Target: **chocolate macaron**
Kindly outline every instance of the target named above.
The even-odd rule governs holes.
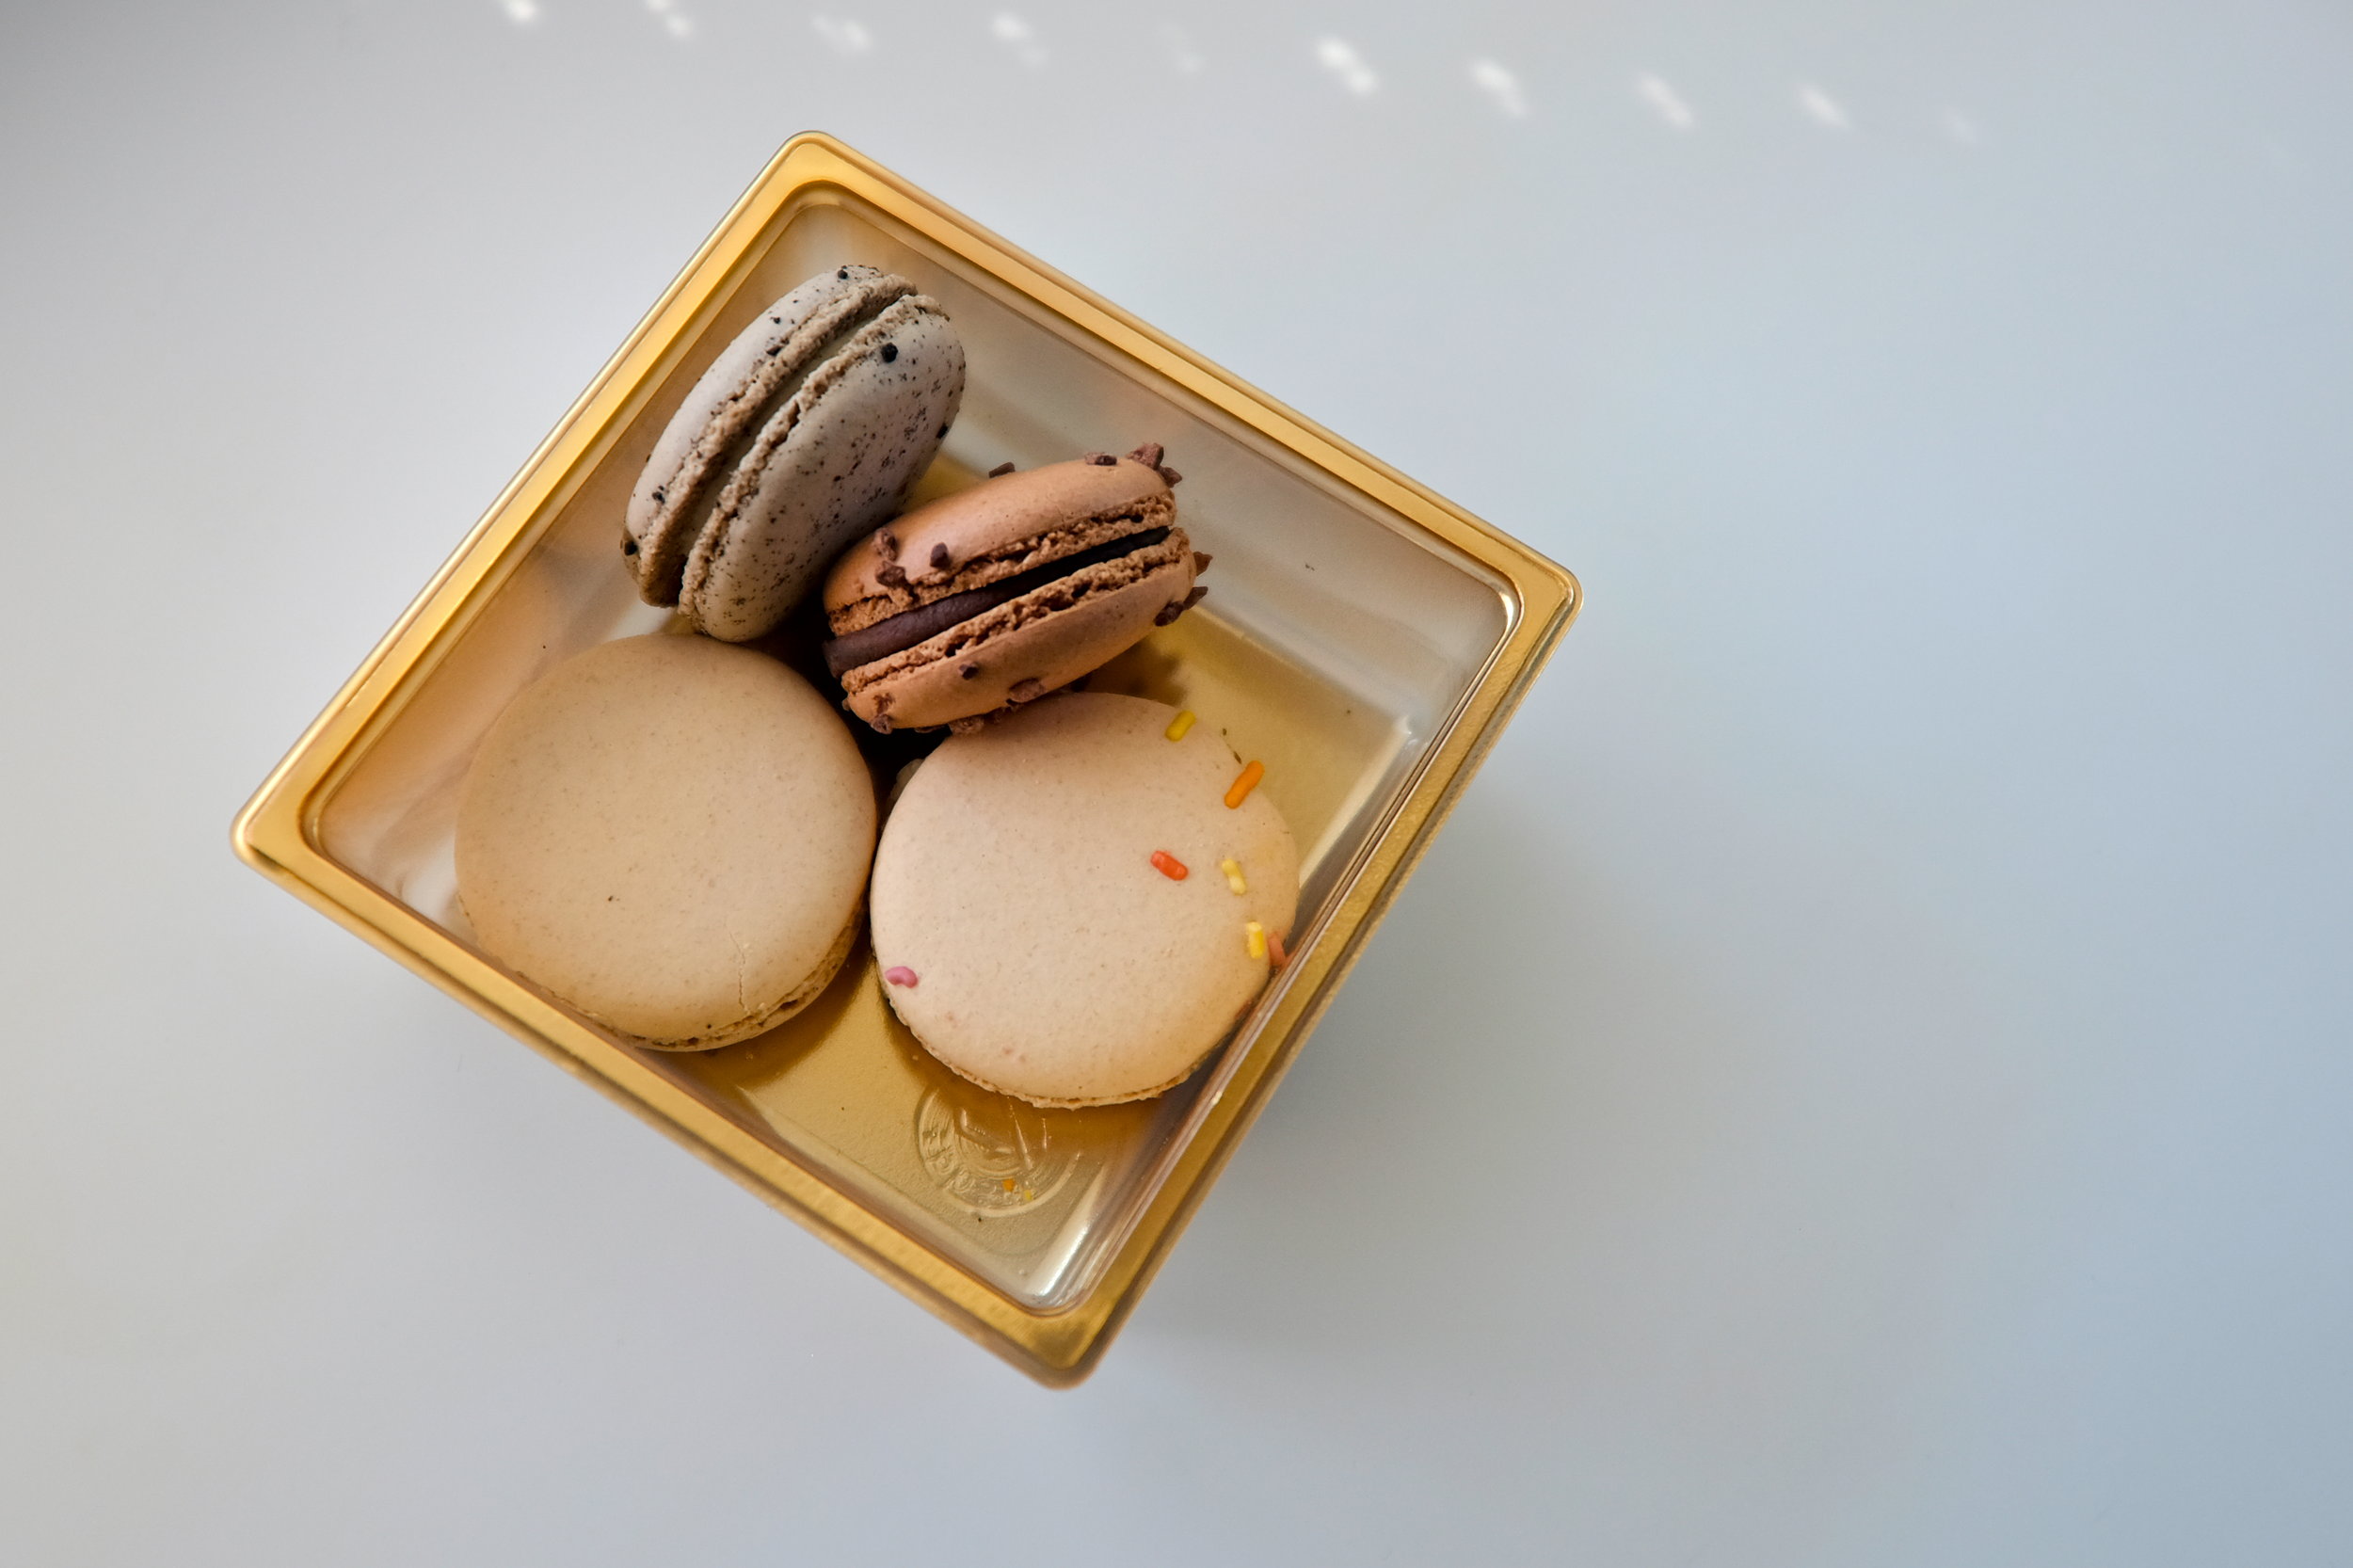
[[[827,575],[824,600],[832,637],[823,650],[854,714],[878,729],[937,728],[1022,704],[1076,680],[1174,618],[1202,596],[1194,576],[1209,565],[1176,521],[1175,472],[1160,466],[1161,449],[1150,445],[1122,458],[1101,454],[1021,472],[999,472],[984,483],[909,511],[846,552]]]

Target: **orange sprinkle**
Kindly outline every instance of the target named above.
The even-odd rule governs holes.
[[[1224,797],[1225,805],[1229,808],[1237,808],[1263,778],[1265,770],[1262,761],[1253,760],[1246,764]]]
[[[1287,965],[1289,956],[1286,949],[1281,935],[1275,932],[1268,932],[1267,937],[1271,958],[1274,966],[1279,968]]]
[[[1172,880],[1182,881],[1189,875],[1189,868],[1163,850],[1155,850],[1150,856],[1150,861],[1154,868]]]
[[[1245,939],[1249,956],[1254,959],[1262,959],[1268,956],[1267,933],[1260,922],[1253,920],[1245,923]]]
[[[1179,712],[1164,731],[1165,737],[1170,742],[1179,742],[1195,723],[1195,715],[1190,709]]]

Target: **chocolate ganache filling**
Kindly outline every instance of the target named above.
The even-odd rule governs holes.
[[[821,645],[828,668],[837,677],[858,666],[883,659],[925,641],[960,623],[1047,584],[1099,563],[1119,558],[1163,541],[1171,530],[1164,525],[1112,539],[990,584],[921,605]]]

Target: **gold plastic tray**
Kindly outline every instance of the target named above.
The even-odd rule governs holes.
[[[1090,1370],[1290,1061],[1482,754],[1577,609],[1569,573],[1285,408],[828,137],[808,134],[783,149],[372,655],[264,784],[234,824],[234,846],[250,864],[641,1114],[987,1347],[1048,1384],[1073,1384]],[[643,1052],[624,1045],[477,951],[456,899],[451,853],[456,785],[484,729],[512,696],[552,664],[596,642],[664,626],[668,615],[637,603],[616,551],[623,502],[661,427],[698,374],[756,312],[803,278],[851,260],[901,272],[946,305],[968,350],[968,394],[925,491],[952,490],[1007,458],[1024,466],[1159,440],[1186,477],[1178,500],[1189,534],[1216,558],[1205,603],[1095,678],[1095,685],[1179,702],[1268,766],[1264,784],[1302,843],[1304,888],[1291,958],[1209,1065],[1155,1102],[1087,1111],[1037,1111],[974,1088],[935,1064],[894,1020],[862,953],[810,1010],[758,1041],[696,1057]]]

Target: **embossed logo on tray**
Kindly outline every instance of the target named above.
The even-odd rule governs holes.
[[[986,1216],[1018,1211],[1048,1197],[1067,1180],[1077,1160],[1074,1150],[1054,1147],[1045,1117],[1033,1108],[1002,1097],[972,1096],[969,1100],[935,1087],[922,1099],[916,1117],[917,1141],[923,1166],[945,1193]]]

